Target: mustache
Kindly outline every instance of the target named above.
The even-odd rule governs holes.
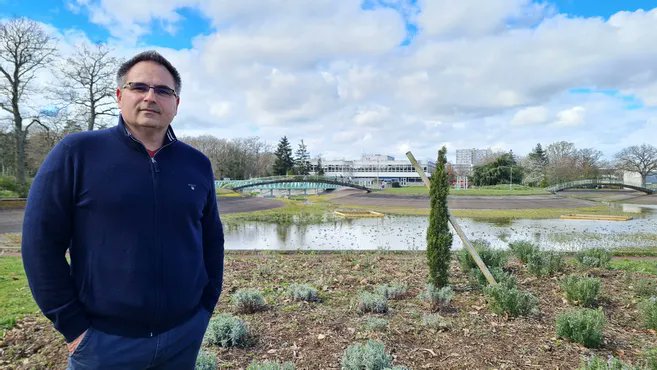
[[[156,106],[146,106],[148,107],[143,107],[139,108],[139,111],[147,110],[156,112],[157,113],[161,113],[159,108]]]

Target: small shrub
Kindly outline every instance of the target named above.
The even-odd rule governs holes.
[[[360,312],[365,313],[371,312],[372,313],[384,313],[388,312],[388,306],[387,299],[383,295],[366,292],[360,293],[358,308]]]
[[[528,257],[527,266],[528,272],[538,277],[545,276],[551,276],[562,270],[563,266],[563,261],[562,256],[560,253],[552,251],[538,251]]]
[[[587,307],[592,307],[596,300],[597,300],[601,285],[600,279],[592,277],[582,277],[575,275],[570,275],[563,279],[560,285],[566,294],[566,298],[570,303]]]
[[[429,282],[426,287],[424,292],[420,294],[420,298],[430,303],[432,311],[436,311],[443,307],[448,307],[454,295],[453,290],[448,286],[442,288],[438,288]]]
[[[250,289],[239,289],[232,295],[231,300],[235,308],[238,313],[243,313],[248,314],[253,313],[264,310],[266,306],[265,300],[260,292],[254,289]]]
[[[538,299],[536,297],[529,293],[518,290],[516,287],[507,285],[502,283],[492,286],[488,286],[484,288],[484,292],[488,299],[489,305],[492,311],[498,314],[507,314],[510,316],[525,316],[537,312]]]
[[[215,318],[211,319],[205,334],[204,342],[211,345],[217,345],[225,348],[230,347],[245,347],[249,345],[250,339],[250,332],[245,322],[239,318],[226,314],[218,314]]]
[[[471,242],[478,253],[481,259],[489,269],[496,267],[501,268],[505,266],[508,258],[506,251],[500,250],[492,249],[488,241],[482,239],[478,239]],[[465,248],[458,251],[458,259],[463,271],[467,273],[471,270],[476,269],[478,270],[478,267],[468,251]]]
[[[497,283],[501,283],[505,284],[509,286],[516,286],[517,282],[515,276],[499,267],[489,268],[489,271],[494,278]],[[471,282],[474,287],[482,288],[488,285],[488,281],[482,271],[477,268],[471,270],[468,274],[469,278]]]
[[[370,370],[383,370],[392,366],[392,356],[386,353],[384,344],[374,340],[369,340],[364,344],[357,343],[349,346],[344,352],[341,363],[342,367],[342,370],[361,370],[365,369]]]
[[[394,300],[403,298],[407,295],[408,291],[408,285],[401,283],[395,283],[391,284],[380,285],[376,288],[376,292],[381,295],[382,295],[388,299]]]
[[[215,355],[205,351],[201,350],[197,357],[195,366],[195,370],[217,370],[217,360]]]
[[[557,335],[575,342],[582,344],[587,347],[592,348],[598,347],[602,344],[603,330],[605,323],[604,313],[600,310],[583,308],[581,309],[571,310],[557,316],[556,327]]]
[[[538,246],[530,241],[524,240],[513,242],[509,244],[509,248],[512,254],[517,258],[524,264],[527,264],[530,256],[540,251]]]
[[[320,301],[317,290],[313,287],[307,284],[291,284],[288,289],[288,296],[292,299],[296,301],[318,302]]]
[[[272,361],[266,361],[262,362],[254,361],[248,365],[247,370],[295,370],[294,364],[290,362],[280,363]]]
[[[578,262],[584,267],[597,268],[607,268],[611,259],[611,255],[606,249],[600,248],[590,248],[576,253],[575,257]]]
[[[642,278],[637,281],[634,288],[636,295],[640,297],[646,297],[657,296],[657,281],[654,279],[648,279]]]
[[[0,190],[6,190],[16,194],[20,192],[20,186],[15,178],[10,176],[0,176]]]
[[[13,191],[9,190],[0,189],[0,198],[19,198],[19,194]]]
[[[657,347],[645,351],[642,355],[642,359],[643,358],[645,364],[645,368],[651,370],[657,370]]]
[[[436,313],[426,314],[422,316],[422,322],[424,326],[437,331],[441,331],[448,330],[451,326],[451,322],[447,319]]]
[[[616,358],[612,356],[605,361],[603,358],[594,355],[586,361],[579,369],[580,370],[640,370],[632,365],[627,364]]]
[[[387,329],[388,325],[388,320],[382,318],[372,317],[368,317],[366,321],[365,322],[365,328],[372,331],[384,331]]]
[[[639,308],[645,325],[648,329],[657,329],[657,297],[654,296],[645,300],[639,304]]]

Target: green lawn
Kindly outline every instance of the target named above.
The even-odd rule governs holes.
[[[657,259],[639,259],[617,258],[613,258],[610,264],[610,268],[617,270],[622,270],[636,272],[647,273],[657,275]]]
[[[453,188],[450,190],[449,195],[456,196],[501,196],[516,195],[520,196],[525,195],[544,195],[549,194],[544,188],[533,188],[520,185],[514,185],[510,190],[509,185],[497,185],[495,186],[488,186],[457,190]],[[389,188],[376,192],[378,193],[394,195],[421,195],[428,196],[428,189],[423,186],[408,186],[410,187],[394,188]]]
[[[27,314],[36,313],[38,309],[32,297],[23,268],[22,261],[19,257],[0,257],[0,303],[0,337],[4,336],[4,332],[15,325],[17,319]]]
[[[606,205],[599,206],[572,208],[548,208],[526,209],[458,209],[450,211],[453,216],[478,219],[545,219],[558,218],[562,215],[576,213],[602,215],[632,215],[620,211],[612,210]]]

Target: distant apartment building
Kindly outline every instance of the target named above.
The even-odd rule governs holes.
[[[456,149],[456,160],[453,166],[455,172],[457,176],[467,176],[471,175],[472,169],[473,166],[481,164],[484,160],[492,155],[492,149],[474,149]]]
[[[345,178],[364,186],[374,186],[378,184],[397,182],[402,186],[419,185],[423,185],[421,178],[412,165],[408,160],[396,160],[392,156],[376,154],[363,155],[359,160],[326,160],[322,159],[322,165],[325,176],[340,178]],[[426,175],[430,177],[435,170],[435,163],[431,161],[424,162],[419,161]],[[317,158],[312,161],[314,175],[317,171]]]

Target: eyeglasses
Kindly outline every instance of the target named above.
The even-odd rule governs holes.
[[[127,82],[123,87],[123,89],[127,89],[131,91],[143,94],[147,94],[151,88],[157,96],[164,97],[173,97],[178,95],[175,90],[167,86],[161,85],[152,86],[145,83],[139,82]]]

